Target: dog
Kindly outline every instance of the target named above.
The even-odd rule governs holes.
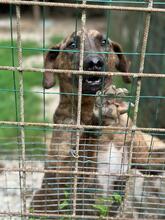
[[[116,88],[115,85],[111,85],[100,93],[100,91],[95,95],[97,96],[93,111],[92,122],[93,125],[109,126],[120,127],[126,128],[126,127],[130,128],[134,125],[131,119],[128,115],[128,110],[129,106],[128,103],[121,98],[117,97],[119,96],[124,97],[128,91],[124,88]],[[132,160],[133,168],[143,169],[141,168],[147,169],[146,165],[153,164],[151,163],[162,164],[163,162],[163,155],[155,158],[153,156],[158,154],[159,150],[155,149],[151,152],[151,145],[147,142],[146,134],[140,131],[136,131],[133,140]],[[112,142],[118,146],[123,147],[123,144],[126,149],[129,153],[132,140],[132,132],[122,132],[122,130],[111,130],[107,128],[104,128],[100,137],[100,143],[108,142],[108,143]],[[131,102],[130,106],[134,106]],[[108,149],[107,145],[105,149]],[[101,96],[97,94],[101,94],[102,95]],[[99,143],[99,140],[96,141]],[[123,151],[124,153],[124,148]]]
[[[33,212],[41,213],[45,212],[69,214],[71,213],[73,197],[73,183],[74,175],[70,174],[70,172],[74,171],[75,164],[75,160],[72,149],[75,147],[76,137],[76,130],[64,128],[55,129],[54,127],[50,146],[48,150],[47,162],[45,164],[45,170],[52,170],[55,172],[46,172],[43,179],[41,189],[37,191],[33,197],[30,210]],[[58,75],[49,71],[48,69],[77,70],[79,69],[80,47],[80,40],[81,32],[79,31],[73,33],[61,42],[50,49],[46,55],[45,60],[45,69],[47,69],[44,73],[43,80],[43,88],[48,89],[54,86],[56,81],[55,76],[58,76],[60,91],[60,102],[55,112],[53,119],[54,123],[61,124],[75,125],[77,118],[77,102],[78,76],[70,73],[59,73]],[[119,44],[108,39],[101,33],[95,30],[86,30],[85,33],[84,50],[83,69],[86,71],[112,71],[116,70],[122,72],[128,72],[129,64],[124,55],[122,54],[123,50]],[[95,101],[95,95],[97,91],[103,88],[108,88],[112,82],[112,77],[84,75],[82,81],[83,85],[82,88],[81,117],[81,124],[90,125],[93,112],[93,108]],[[124,82],[129,83],[131,80],[129,76],[123,76]],[[67,173],[58,173],[61,171],[65,171]],[[104,51],[111,52],[105,54]],[[55,171],[59,171],[56,174]]]
[[[94,125],[101,125],[105,127],[92,133],[92,129],[87,131],[91,133],[87,135],[88,143],[80,150],[84,151],[83,158],[82,160],[86,160],[90,158],[90,162],[85,170],[83,167],[83,171],[91,170],[97,173],[95,177],[95,185],[97,182],[97,190],[99,187],[99,194],[96,190],[93,194],[96,198],[92,200],[97,202],[97,206],[93,204],[93,207],[97,208],[102,205],[106,211],[106,216],[117,216],[119,207],[122,203],[123,198],[125,191],[126,178],[124,174],[127,174],[128,170],[128,165],[132,135],[131,132],[124,132],[116,127],[132,127],[133,123],[128,114],[129,107],[134,105],[123,100],[128,92],[125,88],[118,88],[114,85],[110,85],[106,90],[96,92],[96,99],[93,110],[92,123]],[[152,177],[154,185],[158,182],[156,175],[156,166],[159,166],[159,174],[162,174],[162,170],[165,162],[162,150],[154,149],[152,152],[150,144],[146,140],[146,134],[140,131],[136,131],[134,137],[132,159],[132,164],[131,168],[137,167],[136,168],[137,173],[146,174],[153,174],[154,172],[155,177]],[[151,196],[143,196],[143,188],[141,185],[141,190],[139,187],[135,187],[138,193],[139,197],[137,195],[137,201],[143,200],[142,197],[148,202]],[[85,176],[88,182],[86,183],[87,187],[91,188],[95,186],[91,184],[93,180],[91,175]],[[116,204],[114,194],[118,193],[120,202],[121,204]],[[133,190],[131,187],[129,191],[130,198],[134,198]],[[149,184],[153,185],[149,180],[147,183],[149,188]],[[148,191],[151,195],[154,190],[154,186],[152,191]],[[94,214],[99,216],[99,211]],[[115,127],[116,129],[111,128],[105,126]],[[133,180],[132,176],[128,183]],[[98,175],[102,173],[106,174],[108,175]],[[155,196],[152,201],[155,206],[154,202]],[[88,146],[90,146],[90,150],[89,152]],[[161,195],[157,195],[157,199]],[[163,146],[163,141],[160,145]],[[161,200],[158,202],[162,204]],[[133,170],[132,168],[131,174],[132,174]],[[134,178],[137,182],[139,181]]]
[[[117,131],[113,130],[103,129],[102,132],[97,141],[98,147],[97,163],[97,167],[98,173],[104,172],[105,173],[111,173],[111,176],[98,176],[98,181],[103,189],[103,196],[112,195],[114,191],[115,182],[119,179],[118,177],[113,175],[126,173],[128,168],[128,150],[127,146],[122,143],[121,134],[122,132]],[[101,119],[104,126],[113,126],[118,127],[123,126],[121,122],[122,115],[128,112],[129,104],[116,97],[120,96],[124,97],[128,91],[124,88],[117,88],[113,85],[111,85],[108,90],[108,93],[105,92],[104,95],[108,95],[115,96],[110,98],[106,96],[105,97],[97,96],[93,111],[95,123],[99,123],[100,115],[101,113]]]
[[[109,87],[102,91],[98,91],[96,94],[96,98],[93,110],[92,123],[94,125],[100,125],[105,127],[99,130],[97,133],[95,129],[93,134],[91,129],[86,131],[86,136],[87,142],[85,146],[80,147],[80,151],[83,152],[81,160],[85,161],[89,160],[87,168],[84,168],[83,162],[79,164],[80,169],[84,171],[90,170],[97,173],[95,176],[95,185],[93,182],[93,175],[84,175],[85,182],[84,185],[90,189],[94,187],[99,190],[99,194],[96,190],[88,196],[88,201],[93,201],[93,208],[97,208],[103,206],[106,211],[105,216],[116,216],[119,208],[122,201],[125,190],[126,179],[124,175],[127,173],[128,169],[129,154],[131,142],[131,134],[126,132],[119,129],[108,129],[109,126],[116,127],[129,127],[133,126],[133,122],[128,116],[129,106],[133,106],[133,104],[123,100],[128,92],[126,88],[116,88],[116,86],[111,84]],[[146,162],[149,152],[146,143],[144,141],[142,133],[138,131],[135,136],[134,146],[137,152],[133,150],[133,161],[137,163],[142,163]],[[98,210],[95,210],[95,215],[98,216],[100,214]],[[116,202],[116,193],[120,201]],[[106,174],[108,175],[99,175],[102,173]],[[108,126],[106,129],[105,126]]]

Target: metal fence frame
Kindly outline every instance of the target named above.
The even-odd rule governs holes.
[[[81,1],[79,4],[45,2],[33,1],[7,0],[0,0],[0,4],[11,4],[16,6],[17,30],[18,65],[19,66],[0,66],[0,70],[19,71],[19,91],[20,109],[19,122],[11,121],[0,121],[0,125],[13,125],[17,126],[20,130],[20,136],[22,152],[21,165],[19,169],[8,169],[0,168],[0,170],[6,171],[8,172],[17,171],[21,173],[20,177],[22,183],[21,194],[23,202],[23,212],[0,212],[0,216],[21,216],[28,217],[32,216],[37,217],[41,216],[50,217],[67,217],[68,215],[43,214],[31,213],[27,212],[26,207],[26,172],[47,172],[54,173],[52,172],[66,173],[66,171],[62,171],[31,169],[26,168],[25,159],[25,136],[24,127],[31,127],[35,126],[45,128],[45,127],[56,128],[72,128],[77,129],[76,142],[76,152],[78,155],[79,147],[80,135],[80,131],[85,128],[90,128],[95,129],[107,127],[108,126],[99,126],[81,125],[80,121],[81,113],[82,84],[82,75],[103,75],[114,76],[112,75],[121,76],[128,75],[137,78],[137,86],[133,122],[134,126],[130,128],[109,127],[109,129],[118,130],[122,130],[132,132],[132,138],[129,161],[129,169],[128,173],[123,175],[129,178],[132,174],[130,172],[132,155],[132,151],[135,131],[146,131],[150,132],[152,131],[165,132],[165,129],[161,128],[140,128],[136,127],[137,117],[140,97],[141,87],[141,80],[143,77],[158,78],[165,78],[165,74],[153,73],[143,73],[145,60],[145,56],[150,25],[151,13],[165,13],[165,8],[154,8],[153,0],[148,0],[148,7],[132,7],[104,5],[94,4],[88,4],[86,0]],[[81,29],[82,35],[81,35],[80,58],[80,63],[79,70],[63,70],[49,69],[48,72],[56,72],[56,74],[65,73],[65,72],[74,74],[79,75],[78,98],[78,104],[77,125],[72,125],[62,124],[25,122],[24,117],[24,98],[23,75],[23,71],[32,72],[38,72],[42,73],[48,69],[34,68],[22,68],[22,45],[20,23],[21,19],[20,6],[22,5],[48,7],[64,7],[69,8],[82,9],[81,24]],[[145,12],[145,22],[143,40],[140,55],[140,65],[138,73],[133,72],[129,73],[115,72],[98,72],[84,71],[83,68],[84,44],[84,33],[86,22],[86,9],[114,10],[121,11],[128,11]],[[73,219],[80,218],[76,214],[76,204],[77,182],[77,174],[88,174],[88,172],[78,172],[78,160],[77,158],[75,169],[73,172],[74,176],[73,208],[73,212],[71,216]],[[98,219],[100,218],[89,216],[84,216],[84,219]],[[124,204],[126,204],[127,196],[129,188],[126,184],[126,195],[125,199]],[[165,180],[165,176],[158,175],[158,177]],[[150,178],[152,176],[145,175],[141,175],[141,176]],[[108,175],[110,174],[104,173],[98,175]],[[118,218],[124,220],[129,218]],[[99,174],[95,172],[92,175]],[[112,217],[108,217],[108,219],[113,219]],[[139,177],[139,175],[132,175],[135,176]]]

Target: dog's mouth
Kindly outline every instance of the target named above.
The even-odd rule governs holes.
[[[104,83],[104,79],[103,77],[95,76],[85,76],[87,77],[83,77],[83,88],[82,88],[84,93],[90,94],[94,94],[99,90],[101,89]]]
[[[101,84],[102,80],[100,77],[87,77],[89,78],[85,78],[85,83],[86,83],[92,86],[96,86]]]

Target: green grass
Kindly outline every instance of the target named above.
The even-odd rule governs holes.
[[[18,72],[7,71],[1,70],[0,73],[0,121],[19,121],[19,77],[20,73]],[[40,116],[41,108],[41,101],[39,97],[38,97],[36,93],[32,92],[32,88],[35,86],[40,86],[41,88],[42,82],[42,73],[32,72],[23,72],[24,88],[24,93],[25,115],[25,122],[41,122],[45,120]],[[16,42],[11,43],[10,41],[0,41],[0,65],[7,66],[18,66],[18,55],[17,51]],[[17,128],[0,126],[0,150],[4,147],[3,143],[10,142],[12,138],[17,136],[18,132]],[[30,42],[23,42],[22,46],[23,50],[23,59],[24,59],[33,55],[38,55],[43,53],[41,47],[35,42],[28,41]],[[26,141],[30,141],[32,139],[35,141],[35,138],[30,138],[30,136],[43,136],[43,131],[41,130],[37,131],[37,129],[26,129]],[[57,38],[53,37],[52,40],[52,44],[58,43],[62,38],[58,37]],[[6,148],[15,149],[17,145],[14,144],[5,146]],[[31,147],[28,144],[27,147]],[[36,62],[37,65],[37,59]]]

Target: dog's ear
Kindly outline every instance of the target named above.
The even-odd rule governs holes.
[[[56,45],[50,49],[46,55],[45,59],[44,64],[45,69],[52,69],[56,68],[56,59],[59,53],[60,45],[59,43],[58,45]],[[49,71],[45,71],[43,75],[43,87],[46,89],[48,89],[54,86],[55,84],[55,73]]]
[[[115,53],[117,53],[118,59],[119,59],[117,63],[116,64],[116,69],[121,72],[128,72],[130,66],[130,62],[128,62],[126,58],[123,54],[122,55],[123,51],[121,47],[118,43],[114,42],[112,42],[112,46]],[[128,76],[123,76],[123,78],[124,82],[129,83],[131,82],[131,78]]]

